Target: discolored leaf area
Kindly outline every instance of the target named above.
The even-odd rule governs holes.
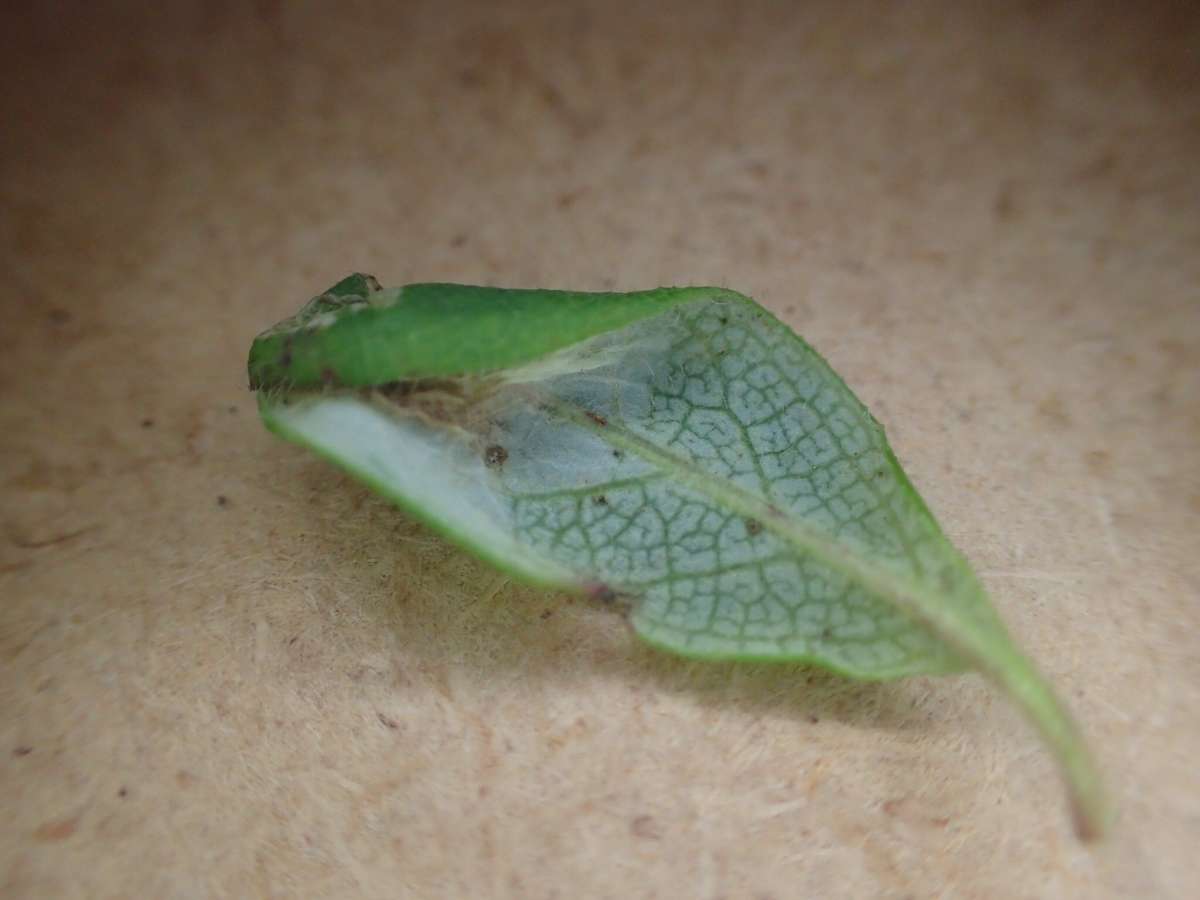
[[[878,423],[814,349],[750,299],[720,288],[665,288],[626,295],[431,285],[385,290],[367,275],[344,280],[254,342],[248,367],[266,426],[332,460],[467,549],[526,581],[624,601],[640,637],[663,649],[696,658],[807,662],[862,680],[979,669],[1009,694],[1045,737],[1063,766],[1080,835],[1098,837],[1109,817],[1097,774],[1077,729],[1052,691],[1010,639],[968,564],[947,539],[898,464]]]

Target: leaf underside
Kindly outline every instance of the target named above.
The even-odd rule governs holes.
[[[385,295],[372,283],[348,279],[255,343],[250,367],[267,427],[339,464],[458,543],[524,580],[627,603],[638,635],[661,648],[694,657],[814,663],[854,678],[873,679],[978,668],[1010,692],[1055,748],[1074,791],[1081,832],[1099,832],[1105,815],[1094,770],[1070,719],[1028,661],[1016,650],[963,557],[952,547],[893,456],[878,423],[816,352],[753,301],[727,290],[694,288],[612,296],[414,285]],[[448,341],[438,369],[412,367],[413,351],[370,334],[411,334],[414,327],[423,338],[412,346]],[[519,323],[498,357],[475,345],[499,323]],[[438,308],[455,327],[436,334]],[[295,347],[306,347],[306,372],[298,372]],[[473,323],[486,321],[487,332],[472,335]],[[339,386],[352,368],[354,389]]]

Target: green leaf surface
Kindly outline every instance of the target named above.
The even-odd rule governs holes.
[[[697,658],[812,663],[861,680],[978,669],[1006,691],[1048,741],[1063,767],[1080,835],[1098,837],[1109,818],[1098,776],[1072,719],[1033,666],[1015,647],[966,561],[952,546],[903,472],[873,417],[812,347],[747,297],[719,288],[669,288],[626,294],[515,290],[440,284],[381,289],[373,279],[358,274],[344,280],[254,342],[248,367],[267,427],[333,461],[480,557],[528,581],[627,604],[636,633],[659,648]]]

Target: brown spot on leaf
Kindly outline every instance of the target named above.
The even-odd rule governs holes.
[[[751,518],[745,518],[744,523],[747,532],[751,537],[756,536],[762,532],[764,526],[757,519]]]
[[[508,458],[508,452],[504,447],[498,444],[494,444],[489,446],[485,449],[484,456],[484,461],[487,466],[492,467],[501,467]]]
[[[585,593],[588,598],[606,605],[615,606],[624,611],[628,610],[633,604],[634,599],[633,595],[617,590],[607,584],[596,582],[585,586]]]
[[[468,413],[471,404],[480,399],[462,379],[448,378],[425,378],[391,382],[366,390],[365,397],[370,398],[372,390],[379,396],[422,419],[443,423],[463,425],[462,416]]]
[[[592,599],[607,604],[614,602],[617,598],[617,594],[609,585],[600,584],[593,587],[589,592]]]

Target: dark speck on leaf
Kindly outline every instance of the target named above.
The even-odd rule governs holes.
[[[602,582],[594,582],[586,586],[586,594],[591,599],[606,604],[612,604],[622,596],[609,585]]]
[[[832,639],[833,635],[832,627],[825,627],[821,633],[821,637],[826,640]]]
[[[593,497],[593,502],[598,505],[607,505],[608,502],[606,496],[602,494]]]
[[[757,520],[753,518],[747,518],[745,521],[745,526],[747,533],[751,536],[755,536],[761,533],[763,529],[762,524]]]
[[[587,586],[586,594],[591,600],[599,602],[607,606],[612,606],[624,611],[632,606],[636,598],[632,595],[616,589],[606,584],[597,582]]]
[[[141,422],[141,427],[145,429],[152,428],[155,423],[153,418],[146,417]]]
[[[594,422],[602,427],[608,425],[606,418],[592,411],[586,411],[587,417]]]
[[[218,495],[216,499],[217,505],[223,508],[227,507],[229,502],[227,497],[224,495]]]
[[[492,467],[498,467],[503,466],[508,457],[508,453],[505,448],[497,444],[493,444],[486,448],[484,454],[484,461],[487,466]]]

